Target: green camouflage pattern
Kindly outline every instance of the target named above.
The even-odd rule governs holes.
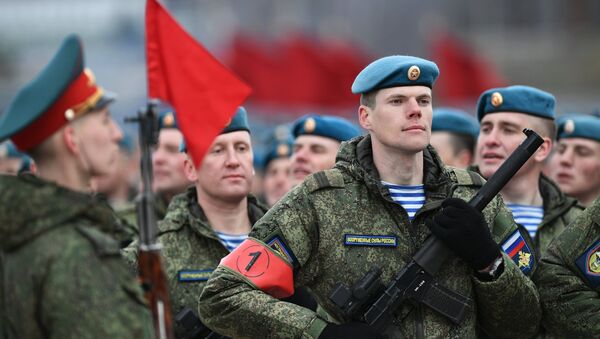
[[[120,206],[115,209],[118,216],[128,224],[134,226],[136,237],[139,229],[137,218],[136,204],[134,200],[132,202]],[[159,221],[165,218],[170,201],[162,194],[156,193],[154,196],[154,207],[156,215],[156,220]]]
[[[576,260],[592,246],[600,240],[600,198],[597,198],[593,205],[584,210],[549,246],[540,263],[534,278],[539,290],[543,311],[542,325],[550,334],[560,338],[588,338],[597,337],[600,332],[600,286],[593,287],[576,264]]]
[[[539,225],[534,239],[528,239],[533,245],[533,249],[536,260],[539,261],[552,240],[562,232],[582,211],[584,207],[578,204],[577,200],[564,194],[554,182],[542,173],[539,180],[539,188],[543,203],[544,215],[542,221]],[[477,166],[470,166],[469,170],[480,173]],[[521,232],[528,237],[530,233],[526,232]]]
[[[256,224],[250,236],[265,242],[275,234],[281,236],[298,261],[294,264],[294,281],[296,286],[307,286],[313,291],[318,303],[340,324],[349,321],[328,298],[337,283],[352,284],[362,277],[374,264],[382,268],[382,280],[386,285],[398,271],[408,263],[430,233],[424,222],[438,211],[443,200],[451,196],[470,199],[484,180],[475,173],[444,168],[433,148],[429,147],[424,151],[424,176],[426,203],[417,213],[412,224],[404,208],[392,200],[388,190],[382,185],[372,159],[370,137],[366,136],[342,143],[334,169],[311,175],[278,203]],[[387,333],[389,337],[476,338],[478,324],[492,337],[528,337],[535,333],[541,317],[538,295],[534,285],[519,269],[508,256],[503,254],[505,269],[496,281],[488,282],[479,281],[468,266],[458,257],[451,255],[436,276],[441,284],[474,300],[475,308],[470,310],[461,324],[457,326],[425,306],[404,304],[393,316],[393,325]],[[278,300],[250,286],[241,275],[219,265],[205,287],[200,299],[200,313],[204,322],[219,332],[237,338],[258,338],[267,336],[273,338],[317,338],[325,324],[315,313],[307,309]],[[500,198],[496,196],[483,212],[496,241],[501,242],[518,229]],[[381,235],[394,235],[398,242],[398,247],[344,246],[344,234]]]
[[[541,223],[538,227],[535,238],[533,240],[537,260],[542,257],[552,240],[556,237],[583,211],[584,207],[579,204],[576,199],[565,195],[551,179],[542,174],[539,181],[539,185],[540,193],[543,199],[544,215]]]
[[[186,305],[193,310],[197,310],[197,302],[209,274],[202,274],[205,279],[190,281],[179,281],[179,271],[213,271],[218,265],[221,259],[229,253],[226,247],[222,244],[217,235],[212,229],[197,200],[197,193],[196,188],[192,186],[185,192],[174,197],[170,205],[164,220],[158,223],[158,240],[163,246],[161,253],[163,258],[165,273],[168,283],[172,311],[174,315],[178,314]],[[248,214],[252,225],[263,216],[267,209],[252,196],[248,196]],[[128,248],[128,257],[136,266],[137,242]],[[176,333],[180,333],[181,329],[177,326]]]
[[[74,192],[30,175],[16,177],[0,175],[0,338],[153,338],[152,319],[138,282],[128,269],[119,252],[119,243],[112,236],[121,232],[111,208],[88,195]]]

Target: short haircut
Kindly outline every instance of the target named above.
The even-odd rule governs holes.
[[[555,121],[550,119],[535,117],[531,116],[532,124],[531,128],[543,137],[547,137],[552,140],[556,140],[557,131],[557,127]]]
[[[374,90],[369,92],[361,94],[360,100],[360,104],[370,108],[370,109],[374,109],[375,108],[376,102],[375,98],[379,90]]]

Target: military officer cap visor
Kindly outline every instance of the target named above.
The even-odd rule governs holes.
[[[359,73],[351,87],[353,94],[362,94],[381,89],[393,87],[406,86],[425,86],[431,88],[439,75],[439,70],[436,64],[430,61],[416,57],[408,56],[395,55],[379,59],[373,62],[366,67]]]
[[[533,87],[520,85],[501,88],[495,88],[485,91],[480,97],[478,102],[477,111],[479,121],[481,121],[486,114],[501,112],[516,112],[553,120],[555,116],[555,99],[553,95],[549,93]]]
[[[583,138],[592,140],[600,143],[600,118],[592,115],[570,115],[561,117],[558,124],[558,128],[557,139],[572,138]]]
[[[84,69],[83,51],[81,41],[77,35],[70,35],[65,39],[57,52],[49,63],[36,78],[19,91],[0,119],[0,141],[10,137],[19,150],[28,151],[45,140],[60,128],[72,120],[90,111],[101,109],[114,100],[115,95],[105,91],[95,83],[95,79],[90,69]]]

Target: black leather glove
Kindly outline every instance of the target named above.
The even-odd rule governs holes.
[[[321,339],[348,338],[384,339],[384,336],[376,332],[373,328],[368,325],[364,323],[356,322],[352,322],[344,324],[338,325],[330,323],[324,329],[318,338]]]
[[[491,264],[501,255],[499,246],[492,238],[487,224],[483,216],[480,212],[463,200],[458,198],[450,198],[445,200],[442,204],[443,209],[431,219],[425,221],[433,234],[441,240],[449,248],[459,256],[472,268],[476,270],[481,270],[487,267]]]

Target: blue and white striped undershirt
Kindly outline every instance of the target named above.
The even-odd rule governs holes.
[[[424,205],[425,201],[425,196],[424,185],[397,185],[382,181],[382,184],[388,189],[393,200],[398,203],[407,211],[410,221],[412,221],[417,211]]]
[[[539,225],[542,221],[544,213],[544,210],[542,206],[538,206],[506,203],[506,205],[512,213],[514,218],[515,222],[524,226],[528,232],[531,238],[534,239]]]
[[[236,248],[245,240],[248,238],[248,234],[236,235],[232,235],[219,232],[215,231],[215,232],[219,238],[222,244],[231,252]]]

